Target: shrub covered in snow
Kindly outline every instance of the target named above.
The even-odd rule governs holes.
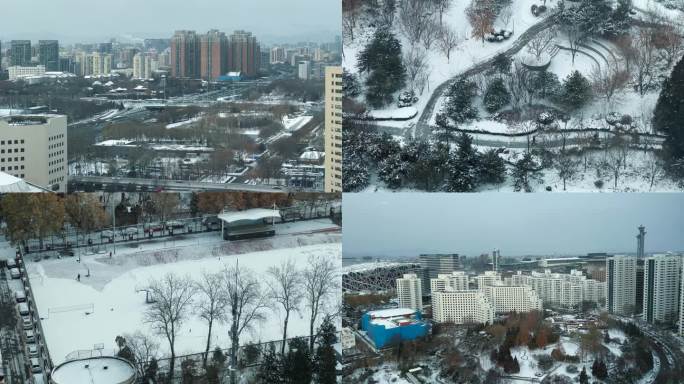
[[[402,108],[410,106],[414,104],[418,101],[418,98],[413,90],[407,90],[409,91],[404,91],[399,95],[398,100],[398,107]]]

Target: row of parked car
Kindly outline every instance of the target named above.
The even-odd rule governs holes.
[[[26,350],[26,355],[30,364],[32,374],[38,374],[42,373],[42,366],[40,362],[40,338],[39,331],[36,329],[32,309],[32,298],[26,292],[23,287],[14,291],[14,297],[16,306],[16,310],[21,320],[22,328],[24,332],[22,336]],[[14,259],[11,259],[6,263],[12,278],[20,278],[23,274],[23,270],[18,261]]]

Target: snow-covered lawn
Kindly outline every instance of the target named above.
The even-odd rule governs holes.
[[[171,129],[181,127],[187,125],[192,124],[201,120],[203,116],[198,116],[182,121],[174,123],[168,124],[166,126],[167,129]]]
[[[418,112],[415,107],[406,107],[402,108],[394,108],[379,110],[373,110],[369,112],[369,118],[377,120],[406,120],[411,119],[416,116]]]
[[[78,350],[91,350],[95,344],[103,343],[107,350],[115,347],[114,339],[118,335],[139,330],[147,334],[153,334],[148,325],[143,322],[143,315],[146,308],[144,292],[137,291],[153,280],[169,273],[188,276],[196,280],[203,271],[218,271],[239,261],[240,266],[251,269],[265,285],[267,268],[291,257],[300,268],[305,266],[308,257],[314,255],[331,258],[341,268],[341,246],[339,232],[285,236],[249,241],[225,242],[215,233],[200,234],[178,241],[160,241],[135,247],[120,246],[111,260],[107,253],[84,256],[79,264],[74,258],[27,263],[27,268],[45,335],[45,340],[55,363],[63,361],[68,353]],[[201,352],[206,342],[207,325],[203,321],[191,314],[180,331],[176,346],[178,354]],[[244,336],[241,342],[275,340],[281,338],[281,313],[277,308],[267,312],[267,320],[257,326],[253,332]],[[280,234],[295,233],[318,229],[335,228],[328,220],[296,223],[301,225],[284,225]],[[287,333],[292,336],[308,334],[308,326],[304,312],[293,317]],[[228,327],[223,323],[214,329],[212,345],[228,346]],[[162,351],[169,351],[163,338],[156,336]],[[81,273],[81,282],[76,280],[76,273]],[[85,277],[89,269],[91,277]]]

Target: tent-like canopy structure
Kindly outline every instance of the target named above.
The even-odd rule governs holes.
[[[13,193],[29,193],[50,192],[47,190],[39,187],[29,183],[20,178],[11,175],[0,171],[0,194]]]
[[[239,221],[247,220],[252,221],[269,218],[281,218],[279,210],[273,209],[256,208],[242,211],[230,212],[225,212],[218,215],[218,218],[226,223],[233,223]]]

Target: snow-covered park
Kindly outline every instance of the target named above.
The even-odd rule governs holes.
[[[217,272],[239,264],[241,269],[249,270],[266,290],[268,282],[267,269],[288,260],[293,260],[299,269],[305,268],[310,257],[328,258],[341,268],[341,236],[338,229],[328,219],[279,225],[278,236],[271,238],[231,242],[224,241],[215,233],[205,233],[174,240],[152,242],[129,246],[119,246],[110,258],[108,252],[81,255],[80,258],[51,259],[27,263],[27,271],[31,282],[49,351],[55,363],[64,361],[66,356],[76,351],[88,351],[98,347],[110,350],[116,349],[115,338],[119,335],[139,332],[152,336],[159,344],[162,355],[168,353],[168,345],[162,336],[153,332],[149,324],[144,323],[144,314],[147,308],[145,289],[153,279],[159,279],[170,273],[197,281],[204,272]],[[206,346],[207,322],[192,312],[179,331],[176,344],[176,355],[202,352]],[[282,312],[274,305],[266,311],[265,321],[254,324],[254,330],[243,335],[240,343],[279,340],[282,336]],[[288,337],[309,335],[306,307],[299,313],[291,315]],[[213,325],[212,346],[229,347],[228,324]],[[327,298],[326,310],[334,311],[338,297]],[[200,299],[197,293],[193,300]]]
[[[373,11],[367,6],[345,9],[344,65],[348,103],[347,117],[360,128],[346,131],[351,138],[345,142],[347,191],[381,191],[442,190],[456,192],[509,191],[557,191],[590,192],[616,191],[659,192],[681,191],[684,184],[674,172],[664,172],[675,160],[666,158],[667,134],[653,122],[663,83],[684,51],[680,30],[682,11],[672,8],[669,1],[637,0],[632,3],[546,0],[474,0],[464,1],[440,0],[429,11],[411,6],[411,0],[392,7],[385,1],[377,2]],[[438,153],[437,143],[447,145],[449,162],[460,150],[456,138],[461,132],[469,135],[480,154],[496,150],[504,163],[487,162],[485,170],[466,171],[430,153],[415,152],[423,142],[427,152]],[[622,171],[611,181],[605,172],[612,167],[605,158],[618,150]],[[523,163],[511,163],[509,153],[522,151],[546,157]],[[462,181],[463,174],[492,172],[502,176],[480,182]],[[385,86],[376,81],[376,69],[396,80],[397,87]],[[603,16],[587,21],[581,9],[594,7]],[[538,169],[539,185],[530,186],[526,180],[529,170]],[[601,169],[587,167],[587,158],[600,158]],[[382,68],[385,61],[404,68],[404,72]],[[655,169],[657,176],[644,179],[643,168]],[[520,189],[519,170],[523,169],[525,187]],[[579,31],[572,26],[581,24],[592,31]],[[387,137],[373,139],[387,133],[394,143],[386,143]],[[375,61],[375,52],[382,52],[384,59]],[[652,43],[659,39],[670,42],[664,45]],[[416,164],[418,158],[431,164]],[[436,170],[434,175],[420,169]],[[366,138],[357,131],[366,130]],[[593,134],[594,140],[583,141]]]

